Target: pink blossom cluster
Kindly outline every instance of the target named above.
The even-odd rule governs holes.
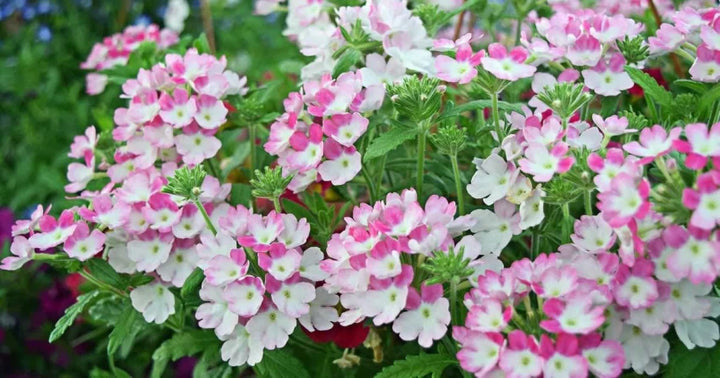
[[[540,255],[533,262],[526,258],[513,263],[511,267],[499,271],[489,270],[478,278],[477,286],[465,295],[464,303],[468,310],[464,326],[453,328],[453,336],[462,346],[457,356],[463,369],[482,377],[501,370],[506,376],[517,377],[558,376],[585,377],[590,372],[599,377],[616,377],[621,373],[625,359],[621,344],[613,340],[603,340],[600,331],[605,319],[604,311],[612,301],[612,275],[618,264],[617,255],[600,253],[595,255],[588,254],[583,265],[573,261],[564,261],[558,254]],[[539,341],[533,334],[538,325],[543,332]]]
[[[86,60],[79,66],[83,69],[95,71],[102,71],[114,67],[124,65],[128,62],[130,54],[145,42],[154,42],[159,49],[165,49],[177,43],[179,39],[177,33],[168,29],[161,29],[156,25],[152,24],[147,26],[137,25],[127,27],[120,33],[104,38],[102,42],[95,44]],[[95,95],[103,93],[109,77],[101,73],[93,72],[86,75],[86,90],[88,94]]]
[[[720,81],[720,8],[709,8],[705,9],[690,7],[686,7],[670,16],[672,23],[663,23],[658,29],[655,36],[648,39],[649,48],[651,53],[657,55],[675,52],[692,60],[694,54],[694,59],[689,71],[693,80],[712,83]]]
[[[471,227],[474,222],[471,216],[455,217],[455,204],[435,195],[430,197],[423,208],[418,201],[416,191],[409,189],[399,194],[389,193],[385,200],[376,203],[372,206],[364,204],[354,208],[352,217],[345,218],[347,225],[343,231],[332,235],[326,251],[328,258],[320,262],[321,269],[328,274],[323,287],[330,293],[338,293],[344,310],[337,321],[345,326],[371,319],[376,326],[392,323],[392,329],[404,340],[408,341],[417,339],[421,346],[429,347],[444,335],[450,320],[449,303],[442,295],[442,285],[423,285],[419,294],[411,285],[417,273],[407,262],[411,259],[431,258],[434,251],[446,251],[450,248],[463,249],[467,258],[473,260],[481,254],[472,237],[466,237],[456,247],[453,239]]]
[[[318,267],[324,255],[319,248],[313,247],[301,250],[308,238],[310,227],[304,218],[299,220],[292,215],[271,212],[266,216],[253,213],[241,205],[234,207],[227,206],[225,213],[217,218],[218,232],[215,236],[208,233],[202,234],[196,248],[199,259],[197,265],[203,269],[205,277],[200,290],[200,296],[204,303],[198,307],[195,315],[201,328],[214,329],[215,333],[223,342],[221,353],[222,359],[234,366],[245,364],[254,365],[261,360],[265,349],[270,350],[283,347],[299,322],[306,330],[328,331],[339,317],[335,306],[339,300],[337,296],[316,285],[328,275]]]
[[[577,67],[588,67],[581,71],[586,86],[598,94],[606,96],[616,96],[633,86],[633,82],[624,70],[625,59],[617,49],[616,42],[625,38],[636,36],[645,29],[643,25],[620,14],[610,15],[586,9],[569,12],[557,12],[550,18],[541,18],[536,22],[538,34],[543,38],[535,37],[530,40],[524,38],[522,42],[530,51],[534,64],[538,65],[543,63],[565,61]]]
[[[270,135],[264,147],[267,152],[278,156],[278,163],[283,169],[283,175],[294,175],[288,188],[297,193],[302,191],[317,180],[329,181],[334,185],[342,185],[354,178],[361,171],[361,155],[353,145],[367,130],[369,121],[361,113],[375,110],[381,106],[385,93],[383,84],[365,80],[361,70],[356,73],[349,72],[341,75],[334,81],[329,75],[324,75],[320,81],[309,81],[304,84],[302,92],[292,92],[284,102],[285,112],[270,126]],[[378,59],[384,64],[384,59],[378,55]]]

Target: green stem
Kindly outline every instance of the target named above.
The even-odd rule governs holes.
[[[491,95],[492,105],[491,109],[492,113],[493,122],[497,136],[499,142],[502,142],[503,136],[501,130],[499,115],[498,100],[498,93],[494,91]]]
[[[464,208],[464,192],[462,189],[462,185],[460,177],[460,173],[458,164],[457,153],[450,156],[452,164],[455,182],[457,199],[458,203],[458,211],[460,216],[465,215]]]
[[[197,198],[193,200],[193,201],[196,206],[201,213],[208,227],[208,228],[212,233],[214,235],[218,234],[216,229],[212,223],[208,214],[204,207]]]
[[[376,195],[376,191],[374,183],[364,165],[361,170],[361,172],[368,188],[368,191],[371,203],[375,203],[376,199],[377,201]]]
[[[587,189],[584,193],[584,197],[585,211],[587,215],[593,215],[592,202],[592,191]]]
[[[532,233],[531,240],[531,258],[534,260],[540,253],[540,241],[541,235],[536,231]]]
[[[89,271],[79,270],[79,274],[89,282],[101,289],[111,292],[118,295],[122,297],[127,297],[128,294],[100,280],[93,275]]]
[[[418,136],[417,159],[417,180],[416,189],[418,198],[422,198],[422,191],[424,176],[425,151],[426,145],[426,138],[427,128],[422,127]]]
[[[564,203],[561,207],[563,216],[562,229],[563,234],[562,236],[563,240],[567,240],[568,239],[571,232],[570,231],[570,225],[572,221],[569,210],[569,205],[568,203]]]
[[[520,45],[521,32],[522,28],[522,21],[525,19],[525,15],[524,15],[520,13],[518,15],[517,21],[517,25],[515,35],[515,44],[516,46]]]
[[[376,172],[380,172],[377,176],[378,178],[376,184],[376,189],[382,190],[383,179],[385,172],[386,162],[387,158],[387,154],[386,154],[381,157],[381,161],[379,170]],[[382,196],[382,191],[381,194]]]
[[[450,281],[450,300],[451,320],[451,324],[461,324],[459,317],[457,300],[458,284],[458,277],[453,277]]]
[[[281,213],[282,212],[280,203],[279,198],[280,197],[272,197],[274,208],[277,213]]]
[[[675,50],[674,53],[691,63],[695,61],[695,57],[691,54],[685,50],[681,48],[679,48]]]

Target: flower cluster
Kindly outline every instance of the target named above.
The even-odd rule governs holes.
[[[668,53],[676,53],[692,62],[689,72],[694,80],[713,83],[720,81],[720,11],[715,8],[703,9],[690,7],[686,7],[671,16],[672,23],[663,23],[658,29],[655,36],[649,38],[648,42],[651,53],[657,55]]]
[[[428,347],[445,334],[450,318],[448,299],[442,298],[442,286],[423,284],[420,293],[410,284],[422,276],[406,263],[410,259],[422,259],[433,256],[433,252],[444,253],[453,247],[464,250],[466,258],[473,259],[481,253],[470,236],[456,246],[453,239],[471,227],[474,222],[470,216],[454,217],[456,205],[439,196],[431,196],[423,207],[419,204],[415,190],[406,190],[401,194],[389,193],[384,201],[378,202],[373,206],[362,205],[353,209],[353,216],[346,219],[347,227],[340,233],[334,234],[328,243],[327,254],[329,258],[321,262],[320,266],[328,275],[323,286],[331,293],[339,293],[341,302],[345,310],[338,319],[341,325],[350,325],[371,317],[375,325],[393,323],[392,329],[404,340],[408,341],[417,339],[421,346]]]
[[[125,65],[128,61],[131,53],[139,47],[142,43],[149,42],[155,43],[159,49],[165,49],[177,43],[179,39],[177,33],[167,29],[161,29],[156,25],[152,24],[147,26],[129,26],[120,33],[107,37],[100,43],[96,43],[87,59],[79,66],[83,69],[97,71],[86,75],[86,90],[89,95],[96,95],[102,93],[108,81],[108,76],[100,72],[113,67]]]

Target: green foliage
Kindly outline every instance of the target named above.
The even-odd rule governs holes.
[[[349,202],[344,204],[339,210],[325,201],[320,194],[313,192],[306,193],[301,197],[306,207],[287,199],[283,199],[282,204],[284,211],[292,214],[299,218],[305,218],[310,225],[310,232],[312,237],[323,246],[325,245],[340,224],[346,211],[353,204]]]
[[[712,348],[696,348],[689,351],[682,343],[677,343],[672,347],[668,357],[669,359],[667,367],[663,370],[663,376],[669,378],[713,377],[720,376],[720,346],[717,345]]]
[[[451,156],[455,156],[466,147],[467,136],[465,130],[452,124],[439,127],[437,133],[432,135],[431,140],[441,153]]]
[[[109,335],[108,340],[107,352],[111,355],[115,354],[121,347],[124,351],[120,354],[127,355],[132,346],[140,328],[136,327],[136,323],[141,323],[142,321],[138,312],[134,309],[129,301],[125,301],[122,312],[119,317],[118,322],[114,324],[114,328]]]
[[[206,173],[202,165],[198,165],[192,168],[185,166],[175,171],[173,176],[168,178],[168,184],[161,190],[166,193],[183,197],[187,199],[195,199],[202,193],[200,188],[205,177]]]
[[[449,282],[453,280],[459,281],[469,276],[474,272],[473,268],[469,267],[470,260],[464,257],[464,247],[456,252],[451,245],[447,253],[440,251],[436,251],[431,259],[429,259],[421,266],[426,270],[431,273],[431,278],[427,280],[426,284],[433,284]]]
[[[443,92],[439,86],[441,82],[437,79],[426,76],[419,78],[416,76],[411,76],[405,78],[402,82],[387,87],[387,94],[398,113],[416,123],[426,122],[435,116],[440,108]]]
[[[283,350],[273,350],[271,351],[266,351],[261,362],[254,366],[254,370],[260,378],[282,378],[287,377],[306,378],[310,378],[310,374],[304,366],[303,363],[291,354]]]
[[[168,362],[177,360],[183,357],[196,355],[209,349],[220,349],[220,342],[212,331],[202,330],[189,330],[182,333],[177,333],[162,343],[155,351],[152,356],[153,362],[152,377],[160,377],[164,371]]]
[[[649,48],[643,36],[637,36],[633,38],[626,36],[624,40],[617,41],[618,48],[625,58],[628,64],[636,64],[642,62],[648,58],[649,54]]]
[[[644,89],[645,95],[654,101],[658,105],[662,107],[670,107],[673,99],[671,94],[660,85],[656,80],[646,73],[639,69],[626,65],[625,70],[634,82]],[[652,103],[647,105],[653,107]]]
[[[85,307],[99,295],[99,291],[93,291],[79,296],[78,295],[76,303],[66,309],[65,313],[57,322],[49,337],[49,342],[53,342],[61,337],[72,324],[77,317],[79,315],[84,311]]]
[[[271,168],[266,166],[263,171],[257,170],[255,172],[255,178],[251,179],[249,183],[253,186],[252,195],[257,198],[262,198],[275,199],[281,196],[294,176],[290,175],[283,177],[282,168],[280,167]]]
[[[554,85],[545,87],[543,92],[537,94],[537,98],[544,103],[563,119],[568,119],[583,106],[593,99],[592,95],[583,91],[583,85],[579,84],[565,83],[558,83]]]
[[[383,369],[375,378],[417,378],[429,376],[435,378],[439,378],[447,367],[457,364],[457,360],[453,356],[442,354],[419,354],[421,355],[408,356],[402,360],[397,360],[394,364]]]
[[[417,128],[404,127],[400,125],[397,125],[386,132],[382,133],[371,141],[362,159],[366,162],[385,155],[401,145],[406,141],[414,139],[418,132]]]
[[[101,281],[121,290],[125,290],[128,285],[128,281],[114,270],[107,261],[99,258],[92,258],[87,261],[86,262],[88,269],[92,275]]]

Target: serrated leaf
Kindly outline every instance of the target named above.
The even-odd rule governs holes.
[[[398,360],[392,365],[386,367],[375,376],[375,378],[418,378],[430,375],[434,377],[440,377],[443,371],[449,366],[457,364],[457,360],[453,357],[449,355],[439,354],[419,354],[421,355],[408,356],[403,360]]]
[[[127,287],[127,280],[119,275],[109,264],[107,261],[99,258],[92,258],[86,261],[87,266],[91,274],[103,282],[124,291]]]
[[[127,300],[123,311],[108,338],[107,352],[110,354],[114,354],[124,343],[132,344],[137,333],[135,331],[135,324],[139,319],[139,314]]]
[[[362,58],[362,54],[357,50],[353,48],[347,48],[344,53],[340,56],[335,64],[332,74],[332,78],[337,78],[341,74],[349,71],[351,67],[360,62]]]
[[[406,141],[414,138],[417,134],[417,129],[407,128],[395,127],[373,139],[364,154],[363,161],[366,162],[386,154],[398,147]]]
[[[76,303],[66,309],[64,314],[57,322],[49,337],[49,342],[53,342],[60,338],[72,324],[77,316],[82,313],[84,309],[92,300],[96,298],[100,291],[93,291],[79,296],[78,295]]]
[[[633,81],[637,84],[642,87],[646,94],[655,101],[658,105],[665,106],[670,106],[672,102],[672,95],[666,90],[653,78],[648,74],[641,70],[630,66],[625,66],[625,70]]]
[[[440,115],[436,120],[437,123],[460,115],[464,112],[474,110],[480,110],[492,107],[492,100],[476,100],[455,106],[448,110],[440,114]],[[498,108],[505,111],[512,111],[522,113],[522,109],[521,106],[502,101],[498,101]]]
[[[157,378],[161,377],[169,361],[175,361],[186,356],[191,356],[212,348],[220,349],[219,341],[212,331],[194,330],[185,332],[176,334],[171,338],[162,343],[154,352],[152,356],[153,364],[151,374],[151,378]]]
[[[254,370],[260,378],[283,378],[287,377],[302,378],[310,378],[310,374],[308,371],[298,359],[288,352],[283,350],[275,350],[264,353],[262,361],[254,366]]]

